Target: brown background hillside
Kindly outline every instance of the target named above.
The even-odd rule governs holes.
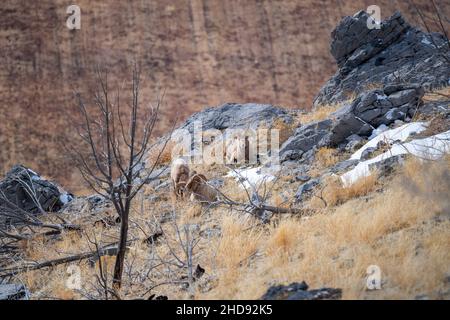
[[[81,7],[81,30],[70,31],[66,26],[66,7],[73,2],[52,0],[32,1],[3,0],[0,6],[0,57],[2,66],[0,70],[0,169],[3,173],[13,164],[19,162],[63,182],[70,189],[75,170],[69,169],[56,140],[67,132],[64,110],[69,110],[73,104],[71,93],[75,87],[84,93],[93,86],[93,71],[96,64],[108,65],[114,78],[125,79],[130,77],[126,67],[133,60],[140,61],[146,78],[142,92],[147,99],[153,97],[158,87],[166,89],[164,116],[166,121],[178,114],[183,119],[195,111],[226,102],[255,102],[268,103],[294,108],[309,108],[313,97],[321,86],[337,69],[329,51],[330,33],[342,17],[366,8],[374,1],[291,1],[234,0],[116,1],[98,1],[78,0],[74,2]],[[410,23],[416,24],[417,18],[407,1],[378,1],[384,19],[397,9],[404,13]],[[431,1],[415,1],[426,12],[432,12]],[[437,4],[448,12],[450,6],[439,0]],[[165,128],[164,124],[159,128],[161,133]]]

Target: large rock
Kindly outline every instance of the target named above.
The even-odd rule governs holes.
[[[308,286],[304,281],[300,283],[295,282],[286,286],[282,285],[274,286],[270,287],[267,291],[261,298],[263,300],[334,300],[341,299],[342,293],[341,289],[328,288],[324,288],[312,290],[308,290]]]
[[[216,129],[223,130],[230,128],[248,128],[255,129],[262,124],[269,128],[273,124],[275,120],[279,119],[287,123],[292,123],[292,118],[288,112],[280,108],[271,105],[250,103],[245,104],[227,103],[220,106],[208,108],[191,116],[180,128],[183,129],[188,129],[191,133],[193,129],[193,123],[196,121],[200,121],[202,126],[202,130]]]
[[[227,103],[217,107],[209,107],[193,115],[186,120],[185,123],[172,133],[171,137],[172,141],[179,146],[183,145],[185,150],[189,147],[188,143],[190,142],[190,156],[201,155],[201,151],[198,144],[195,143],[195,139],[199,137],[200,130],[204,133],[203,138],[203,144],[209,144],[213,141],[217,142],[224,139],[242,134],[239,138],[248,140],[248,138],[252,133],[246,130],[255,130],[259,128],[271,129],[274,128],[280,129],[280,139],[287,136],[290,132],[289,125],[293,123],[292,111],[288,111],[271,105],[265,104],[245,103],[247,104]],[[218,130],[222,133],[216,137],[213,131],[213,139],[204,132]],[[233,128],[243,130],[240,132],[231,132]],[[225,148],[233,148],[233,144],[226,144]],[[281,128],[278,127],[281,121]],[[229,141],[224,143],[230,143]]]
[[[330,133],[333,123],[331,119],[326,119],[326,120],[309,123],[296,129],[295,133],[282,145],[280,152],[281,160],[283,161],[299,159],[309,150],[325,145],[328,143]]]
[[[34,214],[45,212],[52,212],[59,211],[63,205],[72,200],[72,196],[53,183],[42,178],[35,172],[21,165],[16,165],[7,173],[5,177],[0,183],[0,207],[17,207],[29,213]]]
[[[337,72],[322,88],[314,101],[314,105],[328,104],[346,100],[348,93],[353,92],[359,93],[364,91],[367,85],[373,84],[390,85],[416,83],[428,88],[440,87],[449,84],[450,65],[448,62],[450,58],[450,51],[444,35],[437,33],[425,33],[420,30],[409,25],[404,19],[399,12],[382,22],[380,29],[371,29],[367,28],[368,13],[360,11],[352,17],[345,17],[332,33],[331,52],[335,58],[339,68]],[[392,100],[401,105],[402,100],[394,96]]]

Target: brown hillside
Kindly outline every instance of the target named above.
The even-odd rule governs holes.
[[[143,95],[147,98],[153,97],[157,87],[165,88],[166,94],[164,115],[166,122],[177,114],[184,118],[207,105],[217,105],[224,102],[258,102],[275,104],[293,108],[309,108],[313,97],[321,86],[335,71],[335,63],[329,52],[330,33],[342,16],[351,15],[373,3],[369,1],[260,1],[174,0],[170,5],[165,1],[75,1],[81,8],[81,30],[70,31],[65,25],[67,1],[48,0],[38,1],[3,0],[0,9],[0,54],[2,65],[0,72],[0,171],[5,172],[13,163],[20,162],[67,184],[73,177],[75,169],[68,169],[56,140],[67,131],[64,112],[74,104],[70,94],[74,88],[86,92],[93,87],[93,71],[96,64],[109,65],[114,79],[130,77],[125,66],[134,59],[140,62],[147,78],[143,87]],[[412,24],[417,24],[417,18],[407,1],[379,1],[383,18],[400,9]],[[432,12],[431,1],[414,1],[426,12]],[[449,6],[439,0],[438,5],[448,12]],[[166,125],[162,124],[159,129],[163,132]]]

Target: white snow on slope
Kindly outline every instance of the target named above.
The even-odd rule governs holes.
[[[227,177],[234,177],[238,182],[241,181],[239,184],[241,188],[245,187],[247,189],[257,188],[261,184],[265,182],[269,182],[274,180],[275,178],[274,174],[281,169],[279,165],[275,165],[268,167],[259,166],[261,167],[242,169],[238,169],[230,171],[227,175]]]
[[[381,124],[379,127],[373,130],[371,136],[367,139],[371,140],[380,134],[388,130],[389,130],[389,126],[388,128],[385,124]]]
[[[353,154],[350,158],[352,160],[359,160],[362,154],[367,148],[372,147],[376,147],[380,141],[384,141],[390,143],[397,141],[404,141],[413,133],[419,133],[425,130],[427,126],[427,122],[412,122],[414,123],[409,123],[394,129],[391,129],[383,132],[372,139],[368,142],[362,147]]]
[[[341,176],[341,180],[344,186],[345,187],[349,186],[359,179],[370,175],[369,165],[379,162],[394,156],[405,154],[411,154],[422,159],[435,160],[450,152],[450,131],[446,132],[422,139],[417,139],[403,144],[397,143],[392,146],[388,151],[373,158],[359,163],[356,167]]]

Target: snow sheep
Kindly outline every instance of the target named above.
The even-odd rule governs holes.
[[[189,179],[189,167],[187,161],[181,158],[179,158],[172,162],[170,177],[171,176],[173,187],[174,192],[176,197],[185,197],[185,188],[187,183]]]
[[[190,178],[186,185],[186,189],[191,195],[190,200],[194,202],[196,201],[210,203],[215,202],[218,198],[218,193],[216,189],[211,186],[207,184],[207,178],[202,174],[193,173]]]

